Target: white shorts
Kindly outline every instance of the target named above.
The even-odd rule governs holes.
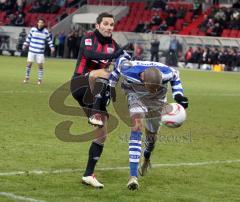
[[[28,55],[27,61],[30,62],[36,62],[37,64],[41,64],[45,62],[45,59],[44,54],[33,53],[29,51],[28,54]]]
[[[135,94],[130,94],[132,95],[128,95],[128,106],[129,108],[130,116],[132,116],[135,114],[139,114],[144,118],[145,122],[145,128],[149,131],[153,133],[157,133],[159,129],[161,121],[161,117],[162,109],[164,105],[165,102],[161,100],[155,100],[155,103],[154,101],[150,99],[147,103],[140,99],[136,96],[133,95]]]

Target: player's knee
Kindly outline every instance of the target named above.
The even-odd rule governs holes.
[[[107,134],[103,134],[99,136],[92,141],[98,144],[104,144],[104,142],[105,142],[107,138]]]
[[[94,95],[101,94],[99,95],[103,95],[107,88],[108,84],[108,79],[103,78],[99,77],[100,78],[96,78],[95,83],[93,89],[93,91],[92,91]]]
[[[139,132],[143,130],[144,126],[142,120],[139,118],[132,118],[132,123],[133,125],[131,129],[133,131],[139,131]]]

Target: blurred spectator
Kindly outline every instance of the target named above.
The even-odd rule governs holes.
[[[139,33],[143,32],[144,26],[145,24],[141,21],[140,21],[134,30],[134,32],[139,32]]]
[[[150,25],[153,26],[155,26],[160,25],[162,20],[161,20],[160,16],[156,13],[155,13],[152,18],[151,21]]]
[[[202,64],[210,64],[210,60],[209,55],[210,51],[209,47],[206,47],[203,52],[202,57]]]
[[[17,7],[16,5],[17,11],[22,11],[26,3],[26,0],[18,0],[16,1]]]
[[[8,15],[9,14],[12,13],[14,11],[15,1],[13,0],[6,0],[5,4],[4,8],[5,7],[4,9]]]
[[[59,57],[58,52],[59,54],[59,33],[57,33],[54,37],[53,42],[55,49],[55,57]]]
[[[15,24],[17,26],[24,26],[25,24],[25,22],[24,17],[22,13],[19,13],[16,18],[15,21],[14,25]]]
[[[167,0],[156,0],[154,1],[153,1],[152,5],[152,9],[155,10],[165,10]]]
[[[165,12],[169,14],[171,13],[175,16],[177,14],[177,10],[172,6],[166,5]]]
[[[58,56],[62,58],[63,58],[64,54],[64,47],[66,35],[65,35],[64,31],[60,31],[62,32],[58,35],[59,46],[58,44]]]
[[[177,10],[176,17],[179,19],[183,19],[185,17],[186,11],[184,7],[183,6],[179,6],[181,7]]]
[[[66,3],[66,0],[56,0],[56,5],[58,5],[60,7],[64,7]]]
[[[41,12],[42,10],[41,11],[41,6],[40,1],[37,0],[33,2],[32,9],[28,12],[34,12],[32,13],[37,12]]]
[[[158,62],[159,60],[159,50],[160,42],[156,37],[151,43],[150,54],[151,52],[151,59],[149,60],[154,61]]]
[[[61,16],[59,17],[59,21],[60,21],[67,17],[68,16],[67,7],[63,12]]]
[[[76,33],[73,31],[71,31],[68,35],[67,40],[68,54],[68,58],[76,58],[76,52],[77,40]]]
[[[237,68],[240,67],[240,62],[239,64],[240,58],[240,51],[235,48],[221,48],[221,50],[215,47],[210,47],[212,48],[207,47],[203,50],[199,47],[197,47],[195,51],[191,47],[186,51],[185,56],[185,65],[189,62],[194,63],[198,63],[200,68],[200,64],[204,64],[202,65],[207,66],[211,69],[209,65],[213,66],[221,64],[224,68],[224,70],[229,71],[233,71],[240,70],[240,69]],[[188,50],[192,49],[192,51]],[[189,57],[186,56],[189,55]],[[191,54],[188,53],[190,52]],[[190,58],[191,55],[191,60]]]
[[[4,36],[2,37],[1,38],[1,43],[0,50],[9,50],[9,37],[8,36]]]
[[[181,46],[179,42],[176,37],[177,36],[172,36],[170,42],[168,54],[167,64],[171,66],[177,66],[178,60],[178,53],[181,48]]]
[[[185,55],[185,66],[189,63],[193,62],[192,61],[192,58],[193,50],[191,46],[190,46],[186,52]]]
[[[72,1],[68,1],[66,2],[67,6],[66,4],[67,7],[72,7],[78,4],[79,2],[79,0],[70,0]]]
[[[194,52],[193,50],[192,57],[192,61],[193,63],[197,63],[198,65],[198,69],[200,69],[200,67],[202,60],[203,54],[203,50],[199,47],[198,46]]]
[[[213,0],[212,3],[213,1],[213,5],[218,5],[219,4],[219,0]]]
[[[14,13],[10,13],[12,14],[9,14],[7,18],[8,18],[8,24],[6,25],[14,26],[15,24],[16,19],[16,15]]]
[[[144,25],[142,32],[145,33],[149,33],[150,31],[150,23],[149,22],[145,22]]]
[[[78,56],[80,45],[84,32],[82,27],[80,27],[77,37],[77,40],[76,45],[77,43],[76,50],[76,58]]]
[[[220,24],[221,23],[216,22],[218,23],[215,23],[212,31],[212,35],[210,36],[221,36],[223,29]]]
[[[240,0],[236,0],[233,4],[232,8],[240,9]]]
[[[166,22],[168,26],[174,26],[176,22],[176,20],[177,20],[175,15],[172,13],[171,12],[167,18],[166,17]]]
[[[18,51],[22,51],[22,47],[24,42],[25,42],[27,35],[25,28],[24,29],[23,27],[22,32],[19,33],[18,41],[17,45],[17,49]]]
[[[6,0],[0,0],[0,10],[5,10],[5,6]]]
[[[165,20],[164,19],[162,23],[156,31],[156,33],[162,33],[168,29],[168,26]]]
[[[202,13],[202,5],[201,0],[194,0],[193,5],[193,12],[194,16],[199,15]]]

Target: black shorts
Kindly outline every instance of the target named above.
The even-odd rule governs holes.
[[[83,109],[88,118],[89,117],[90,117],[94,102],[94,98],[92,93],[91,92],[89,84],[89,74],[83,75],[77,75],[75,74],[72,78],[70,87],[72,95],[73,96],[75,100],[77,100],[80,106],[84,108]],[[106,106],[101,106],[100,109],[101,114],[108,116]]]

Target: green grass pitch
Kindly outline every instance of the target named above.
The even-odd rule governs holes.
[[[86,162],[90,142],[64,142],[57,138],[54,131],[57,124],[66,120],[74,121],[70,131],[75,134],[92,130],[85,118],[58,114],[49,108],[49,98],[56,89],[70,79],[75,66],[75,61],[69,60],[47,59],[45,64],[44,81],[41,86],[37,86],[37,69],[35,63],[31,75],[30,84],[22,84],[25,72],[26,58],[8,57],[0,56],[0,175],[0,192],[9,193],[33,199],[52,202],[93,201],[180,201],[199,202],[208,201],[240,201],[240,171],[240,162],[234,161],[240,159],[240,77],[240,73],[222,73],[181,70],[181,77],[186,94],[189,98],[190,102],[187,121],[183,126],[177,129],[162,128],[157,144],[152,157],[152,164],[170,164],[169,166],[153,167],[145,177],[139,177],[140,189],[136,191],[129,191],[126,187],[129,174],[128,169],[101,170],[100,168],[128,167],[128,144],[127,139],[129,131],[128,126],[119,119],[118,127],[109,134],[102,157],[98,163],[96,173],[98,179],[106,185],[101,191],[82,185],[80,181]],[[37,174],[26,173],[35,170],[48,171],[62,169],[81,169],[76,172]],[[0,194],[0,202],[15,201],[15,199]],[[76,102],[69,96],[66,101],[66,105],[77,106]],[[5,174],[18,171],[27,171],[22,175],[8,175]],[[206,164],[181,165],[181,163],[198,163],[207,162]],[[116,116],[112,104],[109,108],[111,113]],[[221,163],[209,163],[217,161],[226,161]],[[169,101],[172,101],[169,93]]]

